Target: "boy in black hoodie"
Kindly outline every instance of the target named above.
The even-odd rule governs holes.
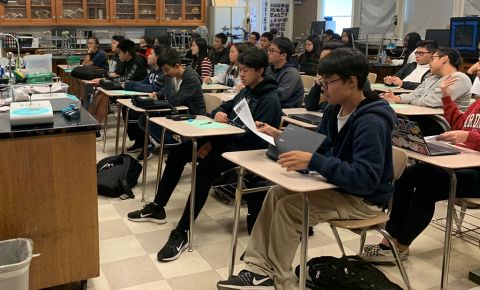
[[[276,127],[280,125],[282,112],[277,93],[278,83],[270,77],[264,77],[264,72],[267,65],[267,57],[264,52],[257,48],[249,48],[239,56],[239,65],[241,78],[246,87],[231,100],[223,104],[212,112],[216,122],[226,123],[233,122],[238,126],[244,128],[244,125],[236,115],[233,109],[235,105],[243,99],[246,99],[254,119]],[[205,138],[199,140],[199,149],[197,153],[199,157],[197,168],[195,211],[195,218],[197,217],[206,201],[212,182],[220,177],[222,172],[235,166],[234,164],[222,158],[221,154],[228,151],[237,151],[264,148],[268,144],[246,128],[246,133],[234,136],[225,136],[217,138]],[[142,209],[128,214],[128,218],[133,221],[150,221],[158,223],[165,223],[166,215],[164,209],[180,178],[185,164],[191,160],[191,154],[192,146],[191,142],[186,142],[171,150],[153,203],[149,203]],[[172,231],[166,244],[157,255],[158,260],[164,262],[176,260],[189,244],[188,236],[190,213],[188,200],[182,216],[176,228]]]
[[[367,58],[359,51],[349,48],[342,48],[336,50],[319,62],[319,73],[323,77],[322,84],[326,98],[331,105],[326,110],[317,132],[326,135],[327,139],[317,153],[293,151],[279,155],[278,163],[288,171],[308,169],[320,173],[331,184],[338,187],[333,190],[325,190],[306,193],[310,200],[309,219],[312,225],[328,220],[337,219],[364,219],[373,217],[378,213],[390,198],[393,192],[393,175],[391,131],[396,121],[395,114],[387,103],[377,98],[366,98],[362,91],[369,69]],[[237,275],[217,283],[218,289],[271,289],[282,290],[297,289],[298,279],[293,275],[292,264],[301,235],[303,199],[301,193],[289,191],[279,186],[274,186],[269,190],[251,236],[244,258],[247,267]],[[259,130],[272,136],[278,136],[279,130],[267,125],[260,124]]]

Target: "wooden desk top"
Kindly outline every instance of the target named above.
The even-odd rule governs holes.
[[[435,108],[418,106],[407,104],[396,104],[390,103],[390,106],[395,110],[396,114],[408,116],[432,115],[443,115],[444,113],[443,108]]]
[[[220,123],[215,122],[214,120],[205,116],[197,116],[197,118],[193,120],[176,121],[162,117],[156,117],[149,119],[153,122],[175,133],[185,137],[192,138],[196,138],[208,136],[216,136],[227,135],[240,134],[245,132],[245,130],[239,128],[228,124]],[[205,128],[200,128],[194,125],[196,120],[205,121],[199,126],[206,124]],[[221,125],[221,128],[216,127]]]
[[[299,192],[307,192],[335,188],[335,186],[326,182],[324,178],[318,174],[301,174],[297,172],[288,172],[273,161],[267,158],[265,154],[266,150],[262,149],[263,150],[257,150],[233,152],[228,152],[221,154],[224,158],[248,170],[289,190]]]
[[[220,99],[222,102],[231,100],[232,99],[236,96],[237,93],[227,93],[223,92],[225,93],[205,93],[204,96],[205,98],[210,97],[212,97]]]
[[[121,105],[129,108],[137,112],[143,113],[147,111],[146,110],[137,106],[133,105],[131,99],[117,99],[116,102],[121,104]],[[171,110],[169,109],[156,109],[152,110],[149,110],[149,112],[167,112]],[[177,110],[181,111],[185,111],[188,110],[188,107],[184,106],[176,106]]]
[[[68,69],[68,65],[63,64],[59,64],[58,66],[57,64],[57,67],[63,69],[64,70]]]
[[[465,148],[457,147],[462,153],[454,155],[436,156],[429,156],[425,155],[409,150],[398,147],[396,147],[406,152],[408,156],[416,160],[420,161],[439,167],[449,169],[459,169],[476,167],[480,167],[480,152],[471,150]]]
[[[133,91],[119,90],[106,90],[100,87],[98,87],[98,90],[102,92],[111,97],[115,97],[134,96],[148,96],[149,94],[149,93]]]
[[[203,83],[202,86],[202,90],[204,91],[221,90],[226,90],[231,89],[231,87],[220,84],[207,84]]]
[[[311,129],[315,129],[319,125],[314,125],[309,123],[303,122],[299,120],[288,117],[291,114],[309,114],[316,115],[322,117],[324,113],[317,111],[309,111],[304,108],[285,108],[287,109],[282,109],[283,113],[285,113],[287,116],[282,116],[282,121],[284,121],[294,125],[300,126],[304,128]]]
[[[386,85],[379,83],[374,83],[376,84],[371,84],[371,88],[376,91],[382,92],[386,92],[391,91],[395,94],[409,93],[413,91],[414,90],[404,89],[402,88],[397,86],[395,87],[386,86]]]

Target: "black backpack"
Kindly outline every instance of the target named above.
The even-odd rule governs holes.
[[[135,197],[131,189],[133,187],[137,184],[138,178],[142,170],[142,165],[134,158],[126,154],[121,154],[116,156],[107,157],[99,161],[97,165],[97,184],[98,194],[113,197],[119,197],[122,199],[133,198]]]
[[[165,109],[172,109],[173,106],[166,100],[154,100],[153,98],[144,96],[132,96],[132,104],[138,107],[142,108],[146,110]]]
[[[92,80],[98,78],[102,78],[108,75],[108,71],[103,68],[91,65],[87,66],[83,65],[85,66],[78,66],[72,69],[70,75],[75,78],[83,80]]]
[[[346,256],[339,258],[328,256],[323,256],[310,259],[307,264],[308,274],[306,285],[310,288],[316,290],[338,290],[336,289],[349,290],[402,290],[402,288],[388,279],[384,274],[370,263],[365,261],[357,256]],[[296,266],[295,272],[299,277],[299,266]]]

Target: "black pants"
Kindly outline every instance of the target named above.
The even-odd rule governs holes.
[[[209,191],[214,180],[220,178],[222,172],[236,166],[221,156],[222,152],[214,149],[203,159],[197,159],[198,164],[197,169],[195,193],[195,207],[194,216],[196,220],[208,197]],[[158,187],[154,202],[160,206],[165,207],[179,181],[186,163],[191,161],[192,153],[192,142],[185,142],[178,146],[170,149],[163,174]],[[183,214],[177,226],[177,230],[189,230],[190,208],[190,198],[189,196]],[[198,149],[207,141],[200,139],[198,142]]]
[[[141,146],[143,146],[144,142],[144,131],[141,130],[138,125],[138,120],[141,116],[145,116],[144,115],[143,113],[139,113],[133,110],[129,110],[129,121],[127,129],[127,134],[130,140]],[[127,107],[122,107],[122,112],[125,123],[126,117],[126,115]]]
[[[450,179],[447,172],[443,169],[422,163],[420,163],[406,168],[402,176],[395,184],[395,192],[393,198],[392,212],[386,226],[386,230],[402,245],[409,246],[419,234],[420,235],[430,222],[433,216],[436,202],[442,200],[448,200],[450,185]],[[457,178],[457,197],[480,197],[480,168],[474,168],[472,169],[464,169],[455,171]]]

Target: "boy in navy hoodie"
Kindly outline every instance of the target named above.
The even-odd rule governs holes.
[[[338,48],[319,62],[319,73],[323,78],[321,84],[327,100],[331,105],[325,111],[322,122],[316,131],[328,137],[317,153],[293,151],[279,155],[278,164],[288,171],[308,169],[319,173],[338,188],[331,190],[325,190],[307,193],[310,199],[310,207],[309,218],[312,225],[328,220],[339,219],[364,219],[374,217],[389,200],[393,191],[393,175],[391,131],[396,122],[395,114],[387,103],[373,96],[365,97],[362,90],[369,71],[368,61],[362,53],[352,48]],[[274,289],[281,290],[296,289],[299,280],[293,275],[292,264],[301,237],[303,199],[301,193],[289,191],[279,186],[274,186],[269,190],[251,236],[244,258],[247,267],[237,275],[217,283],[218,289]],[[259,123],[259,130],[272,136],[278,136],[280,131],[270,126]]]

